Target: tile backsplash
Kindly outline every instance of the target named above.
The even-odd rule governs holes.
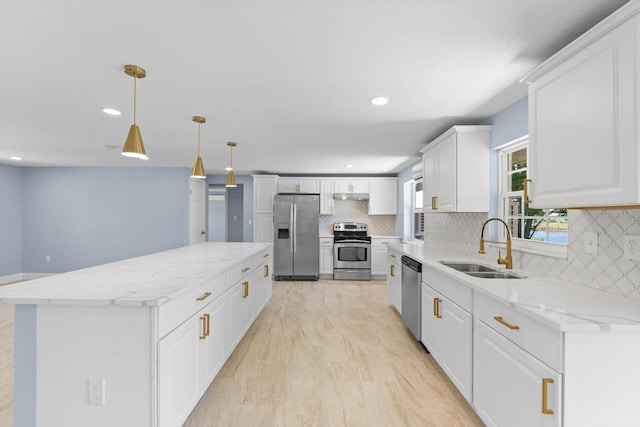
[[[337,222],[360,222],[369,224],[369,234],[372,235],[396,236],[396,215],[368,215],[368,201],[344,200],[334,200],[334,215],[320,215],[319,228],[320,234],[333,235],[333,224]]]
[[[557,278],[618,295],[640,300],[640,261],[625,259],[623,255],[624,234],[640,235],[640,208],[632,210],[569,210],[568,259],[561,259],[517,251],[513,251],[514,267]],[[474,255],[489,260],[496,259],[499,248],[488,246],[486,255],[477,254],[482,222],[488,218],[486,213],[425,214],[425,243]],[[590,254],[585,251],[584,234],[587,230],[598,234],[598,254]]]

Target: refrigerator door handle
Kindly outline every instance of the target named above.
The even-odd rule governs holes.
[[[290,225],[290,233],[289,237],[290,245],[290,252],[293,253],[294,251],[293,240],[295,233],[295,224],[293,223],[294,213],[294,207],[293,202],[290,206],[290,217],[289,221]]]
[[[297,204],[293,203],[293,231],[292,235],[293,243],[293,252],[295,253],[297,250]]]

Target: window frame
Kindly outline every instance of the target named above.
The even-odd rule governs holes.
[[[527,148],[527,166],[524,170],[528,172],[530,169],[529,146],[529,134],[521,137],[500,146],[495,149],[498,156],[498,216],[508,222],[504,211],[505,207],[504,199],[510,197],[523,197],[523,191],[511,192],[513,191],[506,191],[508,184],[508,177],[510,170],[508,166],[508,154],[519,150],[523,148]],[[554,243],[538,241],[520,238],[512,236],[512,248],[519,251],[552,257],[556,258],[567,259],[569,242],[565,244]],[[500,233],[500,239],[506,239],[506,232],[502,226]],[[549,214],[545,208],[545,216]]]

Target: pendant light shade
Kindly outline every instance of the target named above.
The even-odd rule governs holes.
[[[206,122],[206,118],[199,116],[195,116],[191,119],[198,124],[197,150],[197,156],[192,168],[191,177],[201,179],[206,179],[205,171],[200,153],[200,125]]]
[[[236,142],[230,142],[232,141],[228,142],[227,141],[227,146],[231,147],[230,148],[230,162],[228,170],[229,170],[226,183],[226,187],[235,187],[237,186],[233,170],[232,161],[232,153],[233,147],[237,146]]]
[[[125,65],[124,69],[124,73],[134,78],[134,94],[133,117],[133,123],[130,128],[128,135],[121,154],[124,156],[137,158],[147,160],[148,158],[145,151],[139,128],[136,123],[136,89],[137,89],[136,85],[137,79],[146,77],[146,71],[141,67],[134,65]]]

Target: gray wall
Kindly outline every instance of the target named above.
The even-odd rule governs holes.
[[[0,220],[2,226],[1,247],[19,243],[16,237],[4,233],[4,228],[22,229],[21,273],[58,273],[170,249],[188,244],[188,188],[189,170],[185,168],[19,168],[22,172],[22,180],[10,180],[11,191],[3,191],[1,195],[2,208]],[[4,265],[14,264],[9,255],[15,256],[15,252],[3,251],[0,255],[3,267],[0,276],[16,273],[15,268],[4,270]],[[21,194],[21,208],[13,205],[13,200],[19,200],[16,192]],[[4,176],[11,166],[0,165]],[[5,212],[4,205],[10,203],[12,207]],[[45,255],[50,255],[51,261],[45,262]]]
[[[22,273],[23,233],[23,189],[24,175],[23,168],[4,164],[0,164],[0,277]]]
[[[235,199],[229,202],[234,205],[227,209],[227,215],[234,215],[230,212],[239,212],[235,209],[241,209],[243,219],[242,226],[242,237],[240,241],[249,242],[253,242],[253,178],[248,175],[236,175],[236,181],[239,186],[242,185],[243,191],[241,200]],[[226,175],[207,175],[207,185],[212,184],[226,184]],[[233,236],[228,236],[229,241],[237,241],[230,238],[238,239],[240,234],[239,231]],[[241,202],[243,206],[237,206]]]
[[[523,136],[528,135],[528,96],[501,111],[481,124],[493,125],[490,137],[490,146],[492,149],[490,157],[490,214],[492,217],[498,214],[499,157],[498,153],[495,149],[505,144]]]

